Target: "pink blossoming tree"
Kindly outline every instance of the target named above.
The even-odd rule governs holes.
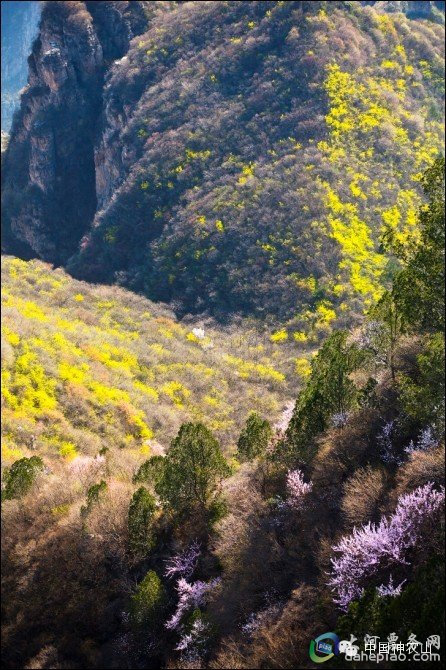
[[[165,624],[166,628],[173,631],[179,627],[184,614],[188,611],[196,608],[204,603],[208,594],[222,581],[218,578],[214,579],[209,582],[205,582],[199,580],[192,583],[187,582],[185,578],[180,578],[176,586],[179,597],[177,608],[173,616]]]
[[[169,577],[178,576],[189,578],[195,570],[200,556],[200,547],[199,543],[195,541],[189,546],[187,550],[170,558],[166,563],[165,576]]]
[[[334,600],[343,611],[347,610],[350,602],[360,597],[367,582],[375,575],[396,565],[409,565],[408,556],[409,550],[419,545],[428,539],[432,528],[444,509],[445,493],[443,486],[440,491],[435,490],[432,482],[418,488],[411,493],[400,497],[394,514],[389,518],[384,517],[378,524],[369,523],[359,528],[354,528],[352,534],[344,537],[332,549],[340,555],[332,560],[332,569],[329,584],[335,594]]]
[[[286,481],[287,495],[287,505],[294,509],[301,509],[306,497],[312,490],[313,486],[312,482],[306,483],[304,482],[303,473],[299,470],[293,470],[288,472]]]

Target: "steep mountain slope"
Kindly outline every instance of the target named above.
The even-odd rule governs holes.
[[[289,403],[299,380],[293,368],[298,345],[272,341],[245,324],[217,330],[211,322],[178,321],[168,308],[116,287],[95,286],[77,281],[43,263],[2,256],[2,489],[4,581],[2,591],[10,605],[4,622],[6,667],[24,666],[28,658],[43,649],[37,667],[59,667],[56,657],[43,660],[47,652],[42,648],[40,635],[53,637],[56,647],[75,630],[75,645],[84,638],[110,640],[110,650],[97,661],[100,665],[116,656],[108,626],[117,624],[125,601],[122,578],[127,579],[118,566],[125,554],[128,504],[136,486],[131,482],[141,465],[151,456],[163,457],[183,421],[203,421],[221,441],[223,451],[231,464],[237,438],[249,412],[256,410],[275,422]],[[85,526],[81,507],[103,481],[114,500],[114,510],[108,509],[109,529],[94,530],[93,516]],[[30,498],[8,500],[7,473],[25,463],[44,464]],[[23,637],[24,630],[16,618],[24,592],[33,604],[26,614],[27,643]],[[35,582],[13,547],[21,543],[40,575]],[[89,663],[83,649],[67,653],[67,664]],[[70,592],[76,605],[70,608],[63,594]],[[106,549],[101,540],[113,537],[113,548]],[[47,616],[58,620],[53,627]],[[81,616],[79,606],[90,614]]]
[[[325,630],[362,644],[366,634],[394,640],[444,638],[444,339],[444,160],[434,160],[442,144],[443,87],[442,2],[46,2],[30,59],[29,82],[4,155],[4,249],[13,254],[2,258],[2,659],[6,668],[309,668],[311,642]],[[327,661],[326,667],[342,667],[342,657]],[[402,663],[386,660],[378,666],[392,669]]]
[[[179,323],[168,309],[118,288],[96,287],[73,280],[60,270],[55,272],[40,262],[28,262],[4,256],[2,260],[2,351],[4,418],[3,464],[34,451],[59,460],[95,455],[101,448],[121,449],[129,464],[150,453],[152,444],[166,448],[184,421],[204,421],[229,448],[236,440],[247,414],[255,408],[270,419],[277,419],[298,382],[294,364],[298,346],[273,342],[243,327],[218,331],[210,324]]]
[[[28,71],[27,66],[27,59],[31,49],[32,42],[36,36],[40,11],[40,3],[35,1],[9,1],[1,3],[1,74],[2,82],[1,105],[1,127],[2,131],[8,132],[10,128],[14,111],[19,105],[19,92],[26,84]]]
[[[398,236],[403,244],[415,234],[415,212],[420,202],[419,175],[442,147],[443,31],[434,3],[421,15],[411,3],[283,2],[129,3],[148,16],[130,30],[141,35],[106,58],[102,54],[107,36],[114,35],[123,18],[122,3],[53,3],[44,12],[41,42],[34,47],[30,83],[5,161],[5,249],[66,264],[77,277],[125,284],[157,300],[172,301],[177,311],[208,311],[219,316],[236,312],[289,320],[306,335],[326,329],[335,318],[356,313],[378,296],[394,267],[382,252],[381,237]],[[49,46],[54,23],[70,27],[63,45]],[[116,17],[107,23],[101,14]],[[97,93],[105,72],[103,91]]]
[[[130,38],[146,29],[151,3],[127,2],[90,3],[90,13],[85,2],[57,2],[44,4],[38,39],[34,43],[29,62],[28,86],[21,98],[21,108],[12,130],[13,139],[5,159],[6,205],[7,216],[4,225],[4,244],[15,252],[30,256],[35,253],[45,259],[55,262],[65,259],[77,248],[80,238],[89,225],[96,209],[95,176],[93,153],[97,120],[101,110],[104,72],[112,59],[122,56],[128,48]],[[11,243],[10,221],[20,242],[17,246]]]
[[[235,332],[175,320],[169,310],[119,288],[88,285],[38,261],[3,258],[4,470],[2,474],[2,514],[3,662],[5,668],[307,668],[312,663],[311,642],[328,629],[347,641],[353,635],[362,651],[368,635],[402,644],[410,661],[430,639],[438,659],[421,665],[434,668],[444,653],[434,637],[444,638],[444,281],[444,160],[438,160],[422,179],[428,204],[418,214],[420,241],[408,252],[400,248],[402,266],[389,292],[374,306],[358,329],[332,332],[312,361],[308,382],[274,428],[252,413],[233,448],[240,417],[251,407],[273,417],[288,397],[286,373],[292,348],[280,338],[263,342],[240,326]],[[163,447],[181,419],[196,422],[183,424],[165,454]],[[399,668],[402,656],[376,663],[379,668]],[[325,664],[329,668],[346,667],[340,652]]]

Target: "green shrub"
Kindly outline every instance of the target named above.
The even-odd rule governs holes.
[[[345,414],[359,402],[359,391],[349,376],[363,362],[365,354],[354,344],[348,344],[348,331],[337,331],[328,338],[312,362],[312,368],[311,375],[305,388],[299,395],[296,404],[286,435],[284,455],[306,461],[314,454],[314,438],[328,427],[331,418],[336,414],[341,416]]]
[[[105,481],[101,479],[101,482],[93,485],[88,489],[86,499],[86,505],[81,506],[81,516],[86,516],[90,512],[93,505],[97,503],[100,499],[107,489],[107,485]]]
[[[202,424],[187,423],[182,425],[177,437],[172,441],[170,449],[165,459],[165,465],[163,475],[157,485],[156,490],[165,505],[171,508],[177,513],[189,511],[195,508],[204,511],[208,508],[215,496],[216,489],[222,478],[229,475],[229,469],[221,451],[219,444],[210,431]]]
[[[396,304],[394,297],[391,292],[385,291],[383,295],[380,299],[369,312],[369,320],[378,322],[379,327],[371,338],[371,349],[376,358],[382,360],[389,369],[394,380],[395,378],[395,355],[397,346],[401,335],[404,331],[404,321],[402,313]]]
[[[209,521],[211,525],[215,524],[227,515],[228,511],[228,505],[226,500],[220,496],[217,496],[212,502],[209,507]]]
[[[404,413],[414,422],[422,427],[429,423],[438,424],[440,429],[443,422],[445,382],[443,373],[445,362],[444,336],[440,333],[425,338],[423,351],[418,355],[417,360],[418,369],[415,375],[410,376],[401,374],[398,378],[398,383],[400,395],[400,400]]]
[[[252,412],[248,417],[245,428],[241,432],[238,442],[238,456],[240,461],[249,461],[265,453],[270,439],[272,435],[272,430],[268,421],[261,418],[256,412]]]
[[[155,543],[152,525],[154,513],[156,509],[156,503],[155,499],[146,488],[140,487],[134,494],[130,503],[128,515],[129,545],[131,551],[137,555],[144,555],[152,549]]]
[[[136,592],[132,597],[130,610],[131,622],[134,628],[139,628],[154,627],[160,621],[162,613],[166,604],[166,595],[165,590],[157,573],[151,570],[138,585]]]
[[[90,508],[94,503],[98,502],[101,495],[103,493],[107,490],[107,485],[105,481],[101,479],[101,482],[93,485],[88,489],[87,494],[87,504]]]
[[[18,498],[26,494],[31,488],[37,476],[44,468],[44,464],[41,458],[37,456],[33,456],[29,458],[23,458],[17,461],[5,472],[3,480],[4,486],[2,493],[2,499],[11,499]]]

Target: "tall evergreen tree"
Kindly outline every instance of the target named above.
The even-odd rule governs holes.
[[[272,434],[272,430],[268,421],[263,419],[256,412],[252,412],[248,417],[245,428],[241,432],[238,442],[238,453],[240,460],[251,460],[261,455],[265,452]]]
[[[394,294],[396,302],[409,323],[427,332],[443,331],[445,324],[445,216],[444,211],[445,197],[444,193],[445,165],[444,158],[439,158],[425,174],[423,181],[424,190],[429,199],[428,205],[421,208],[419,216],[421,235],[418,243],[409,258],[406,266],[396,277],[394,285]]]
[[[165,505],[178,512],[188,511],[197,508],[203,510],[207,508],[212,501],[219,483],[223,477],[230,473],[220,448],[219,443],[208,429],[201,423],[188,423],[182,425],[176,438],[172,441],[170,449],[165,459],[164,471],[161,480],[157,483],[155,488]]]
[[[140,487],[134,494],[130,503],[128,515],[129,545],[132,552],[137,555],[143,555],[152,549],[155,541],[152,526],[153,517],[156,507],[156,503],[154,498],[145,487]]]

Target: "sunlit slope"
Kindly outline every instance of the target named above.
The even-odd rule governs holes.
[[[254,408],[273,421],[278,416],[289,398],[290,384],[295,392],[298,381],[295,371],[296,345],[232,327],[232,332],[178,322],[169,310],[120,288],[89,285],[72,279],[62,271],[37,261],[26,262],[5,256],[2,260],[2,280],[3,454],[5,464],[32,453],[69,461],[79,455],[95,456],[104,447],[114,450],[124,449],[138,460],[167,445],[183,421],[203,421],[228,446],[234,443],[248,412]]]

